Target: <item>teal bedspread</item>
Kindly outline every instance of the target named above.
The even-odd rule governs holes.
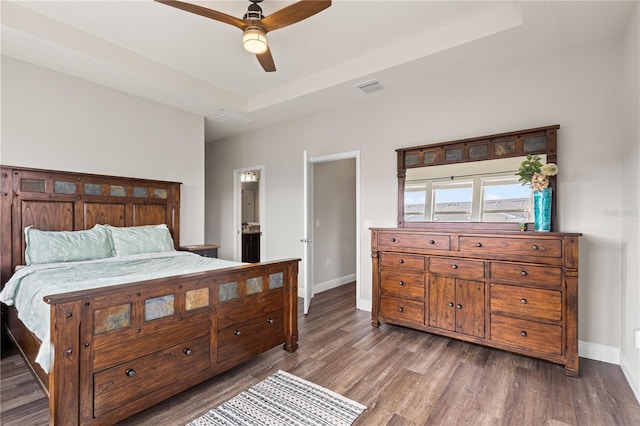
[[[42,342],[36,361],[41,365],[45,372],[49,373],[51,353],[49,333],[50,312],[49,305],[43,300],[45,296],[75,291],[153,279],[169,276],[193,273],[240,265],[242,263],[203,257],[187,252],[175,251],[169,252],[141,254],[86,261],[45,264],[27,266],[17,271],[8,282],[0,294],[0,301],[10,306],[15,305],[19,318]]]

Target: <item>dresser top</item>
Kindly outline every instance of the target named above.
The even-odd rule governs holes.
[[[454,234],[459,235],[482,235],[487,236],[491,235],[513,237],[543,238],[556,237],[580,237],[583,233],[557,232],[518,231],[502,231],[479,229],[468,226],[463,226],[468,224],[456,225],[449,229],[443,228],[440,223],[440,227],[431,229],[427,228],[381,228],[373,227],[369,229],[372,231],[386,231],[403,233],[426,234],[443,234],[450,235]]]

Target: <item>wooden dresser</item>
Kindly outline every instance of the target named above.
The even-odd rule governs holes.
[[[580,234],[503,231],[456,231],[450,232],[403,228],[393,229],[374,228],[372,232],[373,292],[372,324],[375,328],[383,321],[538,358],[564,365],[566,374],[573,377],[579,375],[577,310],[578,298],[578,246]]]

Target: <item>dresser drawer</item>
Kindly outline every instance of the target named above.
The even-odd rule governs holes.
[[[218,342],[217,363],[223,363],[233,360],[234,363],[241,362],[254,356],[264,351],[272,348],[284,342],[283,310],[261,315],[249,321],[226,328],[217,332]]]
[[[380,317],[383,319],[400,321],[406,323],[411,323],[423,325],[425,320],[425,306],[424,301],[421,302],[386,296],[380,296]]]
[[[450,239],[449,235],[431,234],[413,233],[387,232],[381,231],[378,235],[378,246],[380,250],[409,249],[447,250],[450,250]]]
[[[483,253],[497,255],[510,255],[508,254],[560,258],[562,257],[562,240],[550,238],[519,238],[515,237],[511,238],[501,237],[473,236],[459,236],[459,250],[463,252],[468,252],[476,254]]]
[[[485,275],[484,268],[485,265],[483,261],[461,259],[457,258],[429,258],[429,266],[428,270],[430,274],[444,275],[452,277],[475,279],[483,279]]]
[[[542,284],[547,285],[562,286],[562,269],[558,267],[536,266],[515,263],[497,262],[491,262],[491,280],[507,281],[515,283]]]
[[[424,299],[425,295],[425,275],[419,273],[403,272],[392,270],[381,270],[381,288],[382,294],[397,297],[413,299]]]
[[[405,270],[424,271],[425,267],[425,257],[420,255],[393,253],[380,253],[380,264],[382,267],[401,268]]]
[[[538,322],[512,318],[491,314],[491,340],[497,342],[514,346],[525,349],[547,354],[558,355],[562,355],[562,327],[554,325],[538,323]]]
[[[560,291],[537,289],[506,285],[491,284],[490,305],[492,312],[497,311],[522,317],[531,317],[535,319],[558,321],[562,320],[562,294]]]
[[[209,334],[168,348],[164,350],[133,360],[94,374],[94,417],[102,415],[153,392],[171,385],[176,382],[181,381],[186,377],[197,375],[210,367]]]

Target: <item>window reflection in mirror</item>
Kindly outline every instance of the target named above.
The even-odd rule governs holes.
[[[491,222],[516,223],[532,221],[532,197],[530,187],[522,185],[515,174],[523,157],[411,169],[407,170],[404,195],[405,222],[421,222],[425,221],[444,222]]]
[[[482,208],[480,221],[487,222],[511,222],[522,223],[532,220],[531,212],[532,210],[532,196],[529,186],[524,186],[520,184],[517,177],[507,176],[492,178],[484,178],[482,188]]]

